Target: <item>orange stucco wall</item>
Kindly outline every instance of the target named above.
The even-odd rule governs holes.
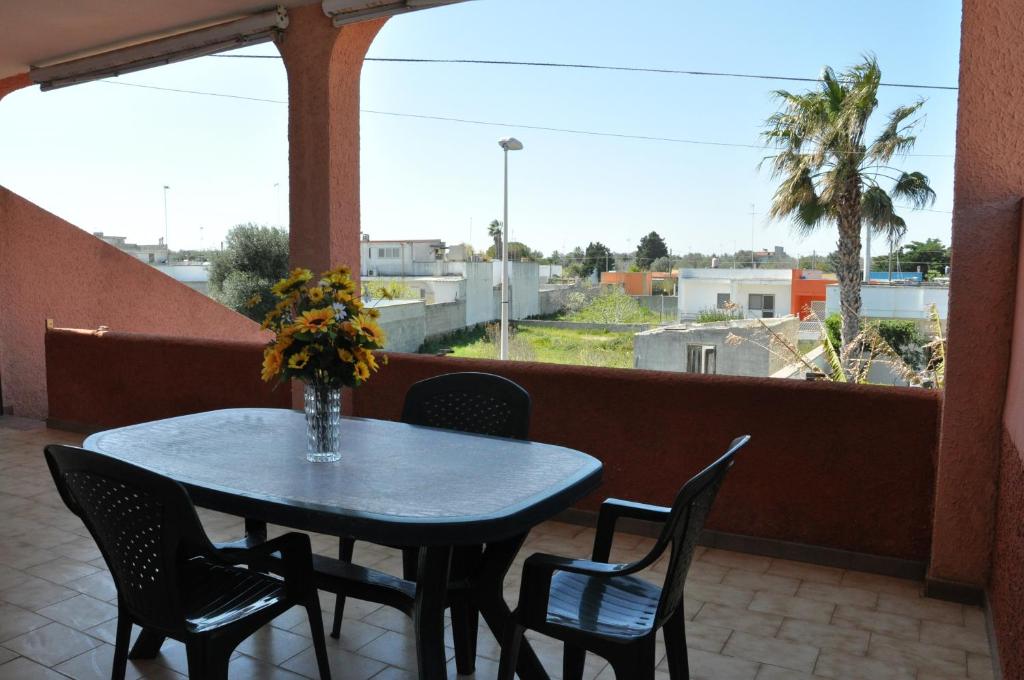
[[[27,73],[23,73],[5,78],[0,80],[0,99],[14,91],[30,85],[31,83]]]
[[[804,310],[814,301],[826,301],[826,286],[836,283],[835,279],[807,279],[801,278],[804,270],[794,269],[792,273],[791,300],[791,310],[799,315],[801,319],[806,318],[809,314]]]
[[[103,324],[115,330],[156,333],[180,337],[257,340],[263,337],[258,325],[0,186],[0,291],[4,292],[0,314],[0,382],[5,407],[11,407],[15,414],[30,417],[46,417],[47,409],[44,351],[45,321],[53,318],[58,325],[93,328]]]
[[[629,295],[651,295],[651,275],[647,272],[602,272],[600,279],[601,284],[613,285],[622,284],[625,293]]]
[[[1024,51],[1016,48],[1024,28],[1024,6],[1017,0],[964,0],[963,12],[956,152],[946,401],[942,417],[930,578],[937,582],[950,582],[983,586],[988,581],[993,541],[999,459],[1002,448],[1003,406],[1007,383],[1014,308],[1020,220],[1020,199],[1024,192],[1024,117],[1009,114],[1024,105]]]

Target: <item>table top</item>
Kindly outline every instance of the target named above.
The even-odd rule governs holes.
[[[197,505],[300,529],[411,545],[472,544],[498,540],[522,533],[572,505],[599,485],[603,465],[588,454],[559,446],[469,434],[386,421],[358,418],[343,418],[341,461],[334,463],[310,463],[305,460],[305,418],[302,412],[282,409],[229,409],[182,416],[104,431],[86,438],[84,447],[169,476],[186,486]]]

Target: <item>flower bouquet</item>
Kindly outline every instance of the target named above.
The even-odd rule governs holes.
[[[297,268],[270,289],[278,302],[266,315],[262,326],[276,335],[264,350],[262,372],[263,381],[297,379],[305,384],[305,410],[307,426],[307,459],[316,462],[337,461],[340,457],[341,387],[358,387],[378,370],[378,361],[372,351],[383,348],[385,337],[376,320],[380,312],[364,305],[348,268],[343,266],[324,273],[315,281],[310,269]],[[262,302],[258,295],[248,302],[252,307]]]

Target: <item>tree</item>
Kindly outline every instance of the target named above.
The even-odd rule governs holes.
[[[904,245],[897,250],[894,259],[898,258],[899,265],[902,271],[917,271],[919,266],[926,279],[931,277],[944,275],[946,266],[950,265],[951,257],[951,249],[943,245],[942,240],[931,238],[923,242],[919,241],[913,241]],[[888,268],[889,254],[873,258],[874,266],[884,270]]]
[[[533,250],[528,246],[520,242],[509,241],[508,246],[509,261],[518,261],[524,259],[531,261],[538,261],[543,258],[543,254],[539,251]],[[485,255],[493,260],[497,260],[501,258],[500,251],[496,244],[489,247],[486,252]]]
[[[859,333],[861,301],[860,294],[861,225],[865,224],[878,233],[894,235],[905,229],[905,222],[897,213],[893,199],[907,201],[912,208],[922,208],[934,202],[935,194],[923,173],[902,171],[888,165],[894,156],[907,153],[917,140],[914,131],[923,100],[893,110],[877,137],[866,142],[868,120],[878,105],[877,93],[882,73],[874,56],[867,56],[864,62],[839,75],[826,66],[820,87],[799,95],[781,89],[774,94],[781,103],[781,110],[767,119],[763,134],[765,141],[780,151],[767,159],[774,177],[780,180],[768,214],[773,219],[789,219],[800,233],[806,234],[833,223],[838,229],[838,267],[843,345],[847,346]],[[888,192],[881,186],[882,181],[892,182]]]
[[[493,253],[490,247],[486,253],[495,259],[501,259],[502,255],[503,229],[503,223],[499,220],[493,220],[488,227],[488,235],[494,240]]]
[[[672,259],[666,256],[662,256],[654,260],[648,269],[653,272],[671,272],[673,265]]]
[[[216,252],[211,258],[210,275],[210,286],[213,297],[225,305],[259,322],[275,304],[270,291],[272,285],[288,274],[289,240],[288,233],[281,229],[247,223],[233,227],[226,237],[224,250]]]
[[[640,270],[648,270],[653,262],[657,259],[663,257],[667,257],[669,253],[666,243],[657,232],[653,231],[642,237],[637,248],[636,257],[636,262]]]
[[[585,272],[581,276],[589,276],[596,271],[597,273],[608,271],[612,262],[614,261],[613,255],[609,248],[600,242],[590,242],[587,247],[584,254]]]

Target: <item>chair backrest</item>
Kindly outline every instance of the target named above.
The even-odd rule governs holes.
[[[120,605],[126,608],[138,624],[170,632],[182,630],[185,624],[179,577],[185,561],[194,556],[214,554],[186,490],[175,481],[139,467],[101,454],[70,446],[52,445],[45,448],[46,460],[59,492],[67,507],[82,519],[101,551],[117,587]]]
[[[521,439],[528,438],[531,409],[531,399],[528,393],[516,383],[501,376],[478,372],[463,372],[442,375],[420,381],[412,385],[406,395],[401,421],[407,423],[479,434]]]
[[[655,620],[655,627],[660,626],[671,617],[682,603],[685,581],[704,523],[727,473],[732,465],[735,454],[750,441],[750,435],[744,435],[733,440],[723,455],[684,484],[673,503],[671,512],[653,549],[641,562],[653,562],[671,545],[670,556],[661,598]]]

